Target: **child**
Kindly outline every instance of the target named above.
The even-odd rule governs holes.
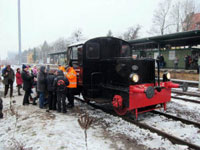
[[[20,71],[20,68],[17,68],[16,77],[16,81],[18,90],[18,94],[19,96],[23,95],[20,93],[20,89],[22,88],[22,84],[23,82]]]
[[[53,85],[55,77],[54,73],[55,71],[54,70],[50,70],[48,75],[47,76],[47,83],[48,97],[49,110],[53,110],[54,92],[55,90]]]

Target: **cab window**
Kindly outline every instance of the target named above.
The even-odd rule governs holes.
[[[100,48],[99,44],[95,43],[90,43],[86,44],[86,55],[87,59],[98,59],[100,54],[99,50],[100,52]]]
[[[73,47],[72,49],[72,53],[70,54],[72,54],[72,58],[73,60],[77,60],[78,58],[78,48],[77,47]]]
[[[131,54],[131,50],[129,45],[127,44],[122,44],[120,52],[120,57],[129,57]]]

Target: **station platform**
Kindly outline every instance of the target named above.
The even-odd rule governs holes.
[[[197,74],[197,70],[193,70],[177,69],[172,69],[162,68],[164,69],[160,69],[160,77],[162,77],[163,73],[167,72],[167,71],[171,74],[171,78],[173,79],[184,80],[199,81],[199,74]]]

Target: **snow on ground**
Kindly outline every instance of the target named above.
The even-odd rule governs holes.
[[[174,145],[168,140],[158,135],[147,130],[142,129],[117,117],[112,116],[105,113],[100,110],[95,110],[91,107],[85,104],[78,102],[75,103],[77,106],[66,114],[61,114],[54,111],[49,113],[44,109],[40,109],[36,106],[31,105],[27,106],[23,106],[21,105],[23,97],[15,96],[16,104],[13,104],[16,110],[18,115],[11,115],[9,102],[10,102],[9,98],[4,99],[4,112],[5,118],[0,120],[0,150],[7,150],[16,149],[16,146],[22,145],[26,148],[37,150],[82,150],[86,149],[85,143],[84,132],[79,125],[78,122],[79,115],[86,112],[94,119],[93,123],[87,132],[88,142],[88,150],[92,149],[99,150],[120,150],[156,149],[177,150],[187,149],[187,146]],[[152,115],[150,116],[146,113],[139,116],[144,121],[152,125],[169,131],[173,134],[175,133],[179,136],[199,145],[200,137],[198,136],[200,131],[196,127],[185,125],[179,122],[175,122],[169,119],[165,120],[165,118],[158,115]],[[200,105],[195,104],[173,99],[167,106],[167,112],[195,121],[200,121]],[[196,91],[198,88],[189,88],[189,91]],[[0,85],[0,89],[2,92],[2,85]],[[187,136],[183,133],[189,133]],[[191,139],[186,137],[191,136]]]
[[[84,113],[87,112],[94,120],[93,124],[88,130],[88,149],[103,150],[110,150],[114,149],[119,150],[119,149],[123,150],[154,149],[165,149],[169,150],[184,149],[188,149],[185,146],[173,145],[170,141],[147,130],[144,130],[123,120],[118,117],[111,116],[99,110],[95,110],[91,107],[85,104],[79,103],[81,102],[76,102],[76,108],[69,110],[67,114],[61,114],[53,111],[49,113],[44,110],[46,109],[39,109],[38,106],[28,105],[30,106],[22,106],[22,97],[15,96],[16,104],[13,104],[17,111],[18,117],[15,115],[11,115],[9,107],[9,98],[4,99],[4,112],[5,118],[0,120],[0,124],[1,128],[0,133],[0,150],[8,150],[12,148],[13,145],[15,147],[23,144],[25,148],[31,148],[34,150],[58,150],[62,149],[71,150],[81,150],[85,149],[85,145],[84,132],[80,127],[77,121],[79,117],[80,113]]]
[[[150,131],[142,129],[130,123],[128,123],[120,118],[119,117],[115,117],[108,114],[104,113],[103,114],[101,110],[96,110],[94,111],[90,109],[87,108],[89,107],[83,107],[84,111],[87,111],[91,116],[96,118],[102,122],[100,123],[105,125],[103,126],[106,126],[106,130],[112,133],[113,134],[119,134],[126,135],[128,139],[129,138],[136,140],[138,144],[147,145],[145,146],[151,149],[165,149],[170,150],[177,149],[181,150],[182,149],[187,149],[187,147],[186,146],[174,145],[169,141],[168,140],[161,137],[156,134],[150,132]],[[103,121],[102,119],[103,117]]]
[[[197,145],[200,145],[200,129],[195,127],[192,125],[187,125],[179,121],[175,121],[172,119],[168,119],[168,118],[163,116],[155,115],[150,114],[148,118],[145,118],[142,122],[149,125],[154,127],[160,130],[165,131],[165,132],[180,138],[180,139],[184,139],[184,140]]]
[[[85,145],[84,134],[83,130],[81,129],[77,121],[79,115],[73,114],[59,114],[55,112],[48,113],[44,109],[40,109],[36,106],[31,105],[25,106],[20,105],[22,97],[16,97],[17,104],[13,107],[17,107],[18,119],[16,124],[16,115],[11,115],[8,110],[9,106],[9,99],[4,99],[4,110],[5,118],[2,120],[0,120],[0,124],[1,128],[0,133],[0,150],[9,150],[12,146],[15,140],[22,144],[27,148],[32,148],[35,150],[61,150],[59,149],[81,150],[85,149]],[[111,147],[112,141],[103,137],[102,130],[99,126],[94,126],[88,130],[88,149],[115,149]]]
[[[196,96],[191,97],[193,96],[181,95],[172,93],[171,96],[173,96],[183,98],[189,99],[193,100],[200,101],[200,97],[194,97]]]
[[[166,112],[170,114],[175,115],[179,117],[181,117],[192,121],[199,122],[200,122],[200,104],[190,103],[192,102],[187,102],[180,100],[171,98],[173,99],[170,100],[172,101],[167,104],[167,110]]]

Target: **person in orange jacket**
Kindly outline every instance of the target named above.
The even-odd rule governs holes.
[[[67,87],[68,91],[67,93],[67,97],[69,102],[67,106],[69,108],[73,108],[74,106],[74,91],[77,87],[77,74],[73,67],[71,66],[73,65],[68,65],[70,66],[66,66],[66,74],[65,74],[67,78],[69,81],[69,85]]]
[[[63,71],[64,74],[66,71],[65,67],[60,65],[59,65],[58,69]]]

